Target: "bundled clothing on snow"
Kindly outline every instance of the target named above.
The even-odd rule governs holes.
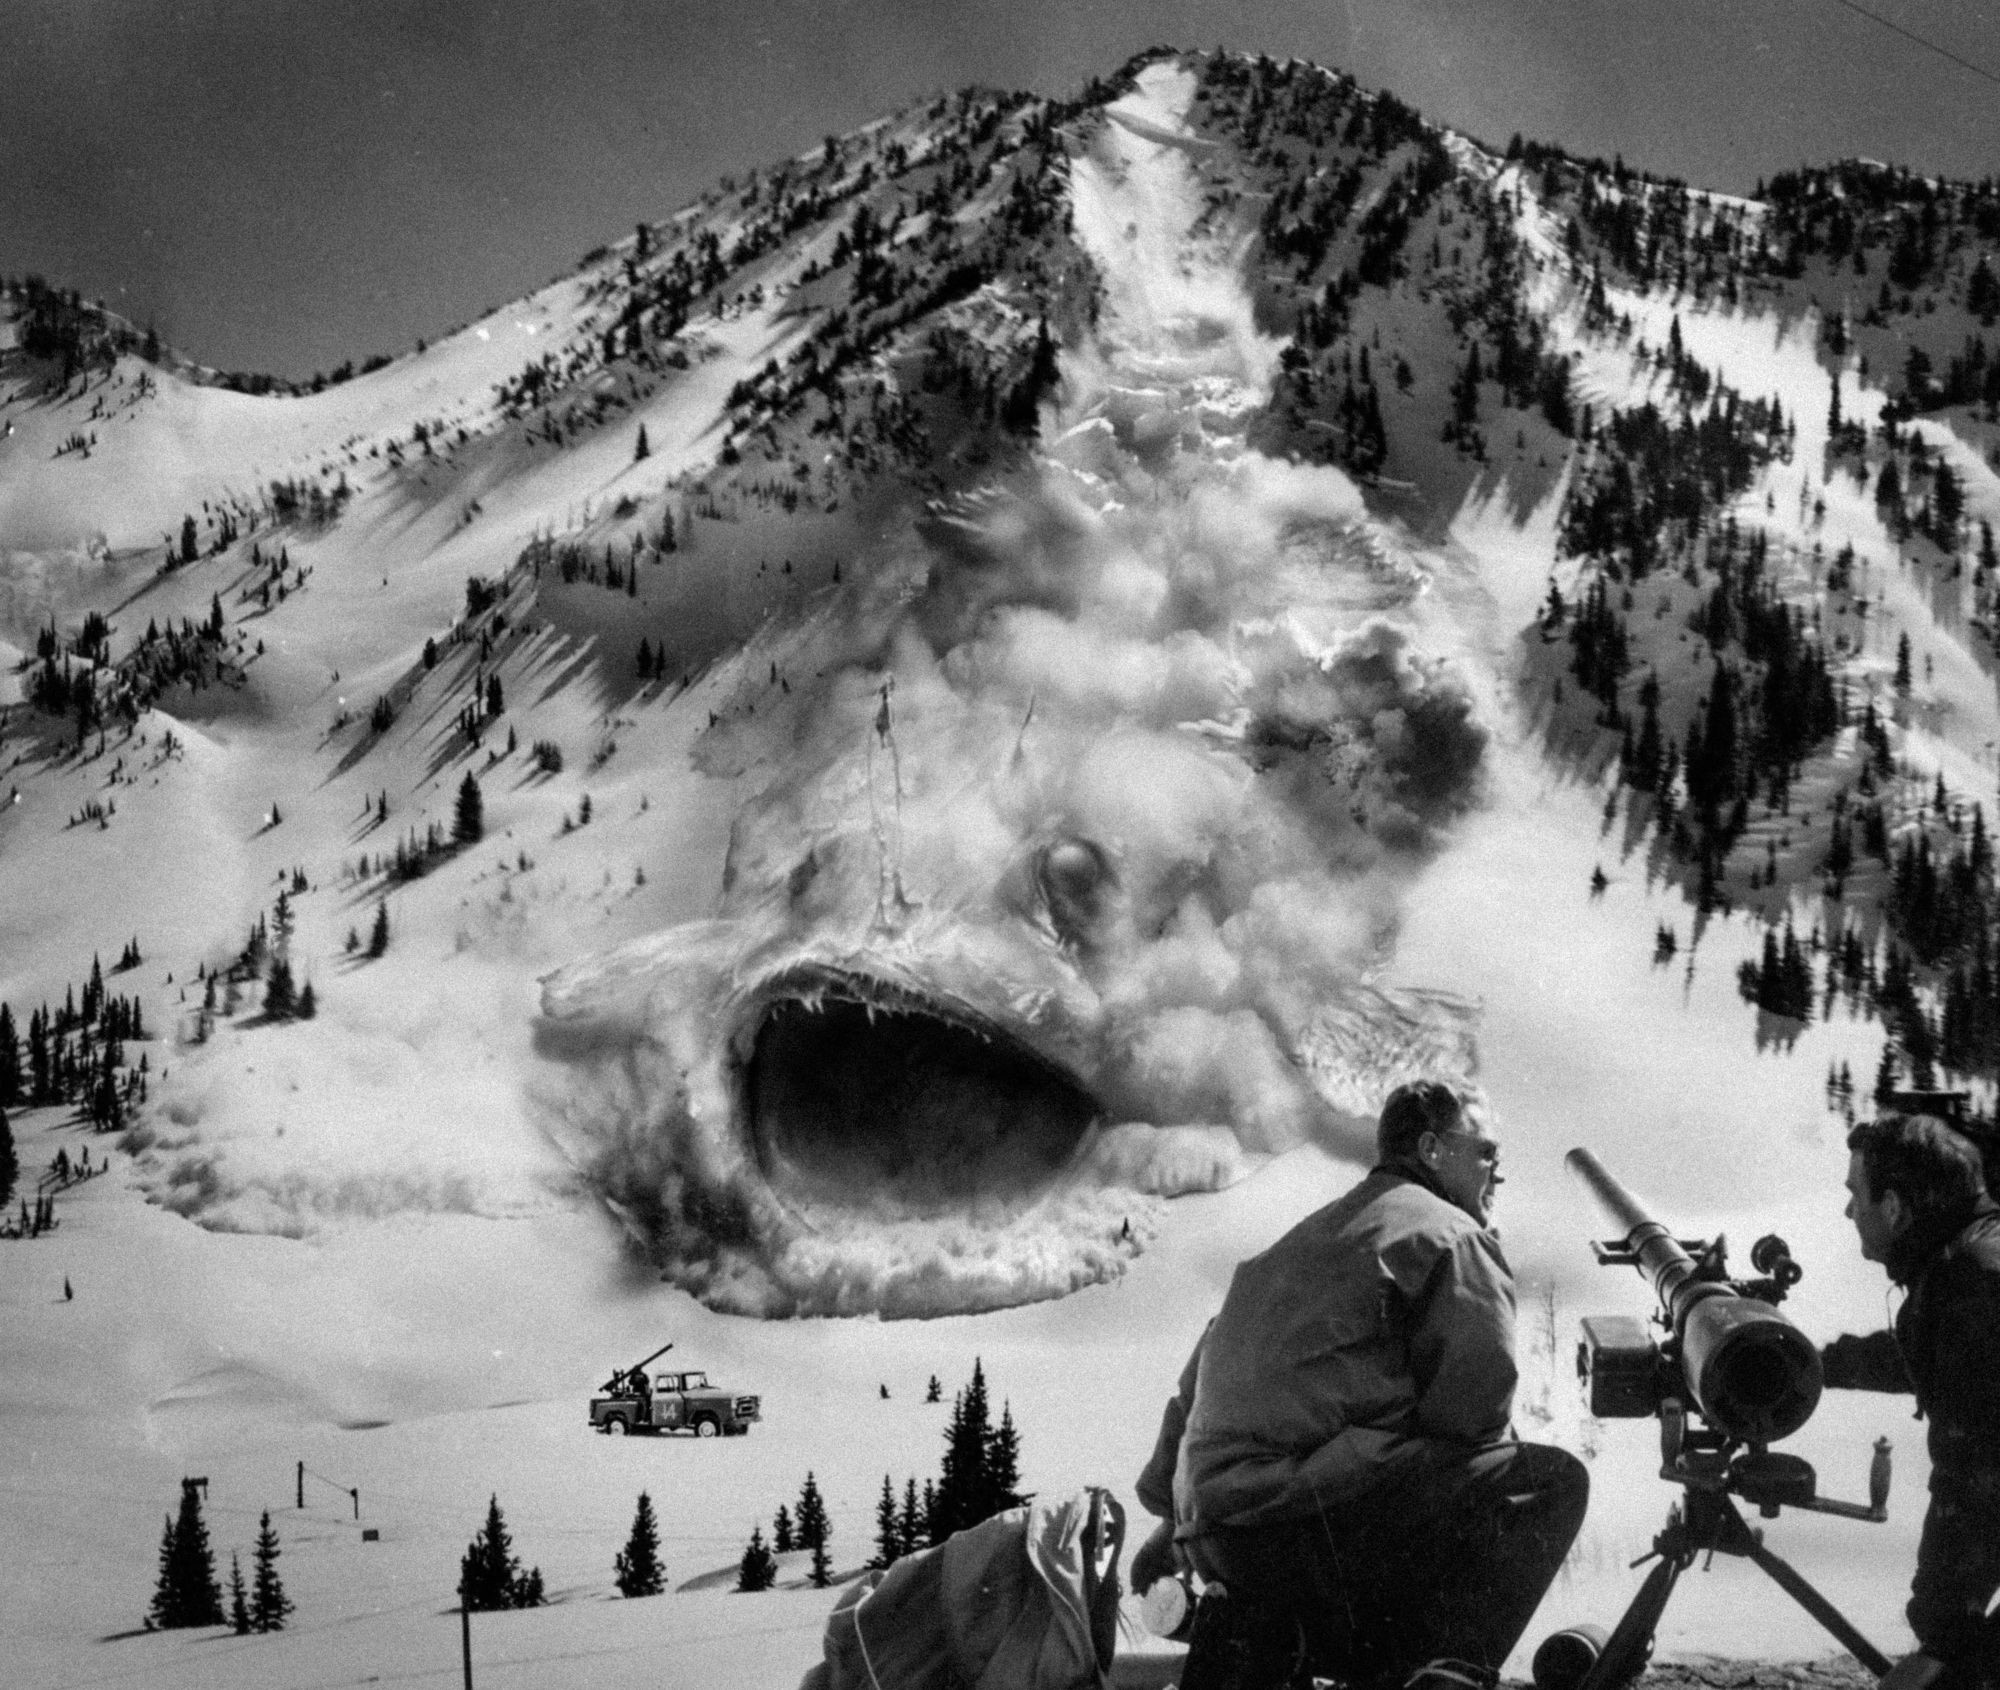
[[[1138,1490],[1142,1504],[1175,1522],[1175,1538],[1196,1570],[1240,1598],[1302,1627],[1312,1670],[1354,1682],[1396,1678],[1429,1660],[1449,1655],[1495,1673],[1523,1631],[1582,1522],[1588,1476],[1573,1456],[1511,1439],[1515,1294],[1511,1274],[1495,1234],[1429,1184],[1419,1163],[1385,1165],[1237,1269],[1222,1307],[1191,1357]]]
[[[840,1596],[825,1627],[823,1660],[806,1675],[800,1690],[1108,1690],[1119,1599],[1117,1567],[1123,1536],[1123,1511],[1109,1493],[1092,1486],[1060,1502],[1039,1500],[990,1518],[851,1584]]]

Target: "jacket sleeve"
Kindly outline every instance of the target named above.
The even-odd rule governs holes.
[[[1841,1334],[1820,1351],[1826,1388],[1908,1393],[1913,1390],[1896,1338],[1887,1330],[1865,1335]]]
[[[1412,1374],[1417,1390],[1416,1424],[1422,1434],[1477,1445],[1507,1438],[1518,1371],[1514,1357],[1514,1292],[1512,1278],[1496,1240],[1487,1232],[1469,1230],[1452,1239],[1435,1264],[1414,1307],[1409,1353]]]
[[[1138,1478],[1137,1495],[1141,1504],[1152,1514],[1168,1521],[1174,1518],[1173,1483],[1179,1449],[1194,1396],[1200,1360],[1209,1331],[1206,1327],[1184,1366],[1175,1395],[1166,1403],[1153,1452]]]

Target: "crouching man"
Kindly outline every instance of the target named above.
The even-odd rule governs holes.
[[[1895,1346],[1929,1427],[1930,1495],[1907,1615],[1920,1647],[1882,1681],[1889,1690],[1972,1690],[2000,1686],[2000,1616],[1986,1611],[2000,1585],[2000,1211],[1987,1192],[1978,1148],[1940,1119],[1922,1115],[1885,1114],[1850,1134],[1847,1214],[1856,1226],[1863,1258],[1880,1264],[1907,1295],[1894,1323]],[[1829,1350],[1829,1383],[1849,1383],[1834,1354],[1853,1340]],[[1847,1351],[1847,1362],[1864,1359],[1871,1339]]]
[[[1488,1221],[1499,1176],[1498,1147],[1466,1100],[1444,1084],[1419,1082],[1393,1092],[1380,1115],[1377,1167],[1355,1187],[1236,1269],[1224,1303],[1190,1359],[1139,1487],[1140,1500],[1164,1522],[1133,1562],[1135,1589],[1178,1566],[1192,1567],[1208,1585],[1195,1624],[1182,1690],[1269,1690],[1315,1673],[1361,1689],[1484,1690],[1524,1631],[1582,1523],[1589,1488],[1586,1469],[1566,1451],[1514,1441],[1509,1425],[1515,1384],[1513,1278]]]

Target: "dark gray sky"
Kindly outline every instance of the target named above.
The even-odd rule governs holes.
[[[0,73],[0,273],[39,272],[159,327],[183,351],[223,367],[301,375],[376,351],[395,352],[536,286],[642,218],[661,218],[723,173],[768,163],[910,100],[972,81],[1063,94],[1156,41],[1301,55],[1341,68],[1495,144],[1514,132],[1740,190],[1780,168],[1860,153],[1962,177],[2000,172],[2000,86],[1938,58],[1831,0],[841,0],[8,0]],[[1869,8],[2000,75],[2000,0],[1864,0]]]

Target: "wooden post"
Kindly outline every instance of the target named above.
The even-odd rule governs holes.
[[[354,1518],[358,1523],[359,1517],[359,1496],[358,1487],[352,1487],[350,1492],[353,1502]]]
[[[296,1508],[302,1510],[304,1505],[303,1498],[304,1465],[301,1459],[297,1462],[296,1481]]]
[[[462,1653],[464,1690],[473,1690],[472,1662],[470,1644],[469,1609],[466,1604],[465,1593],[461,1590]]]

